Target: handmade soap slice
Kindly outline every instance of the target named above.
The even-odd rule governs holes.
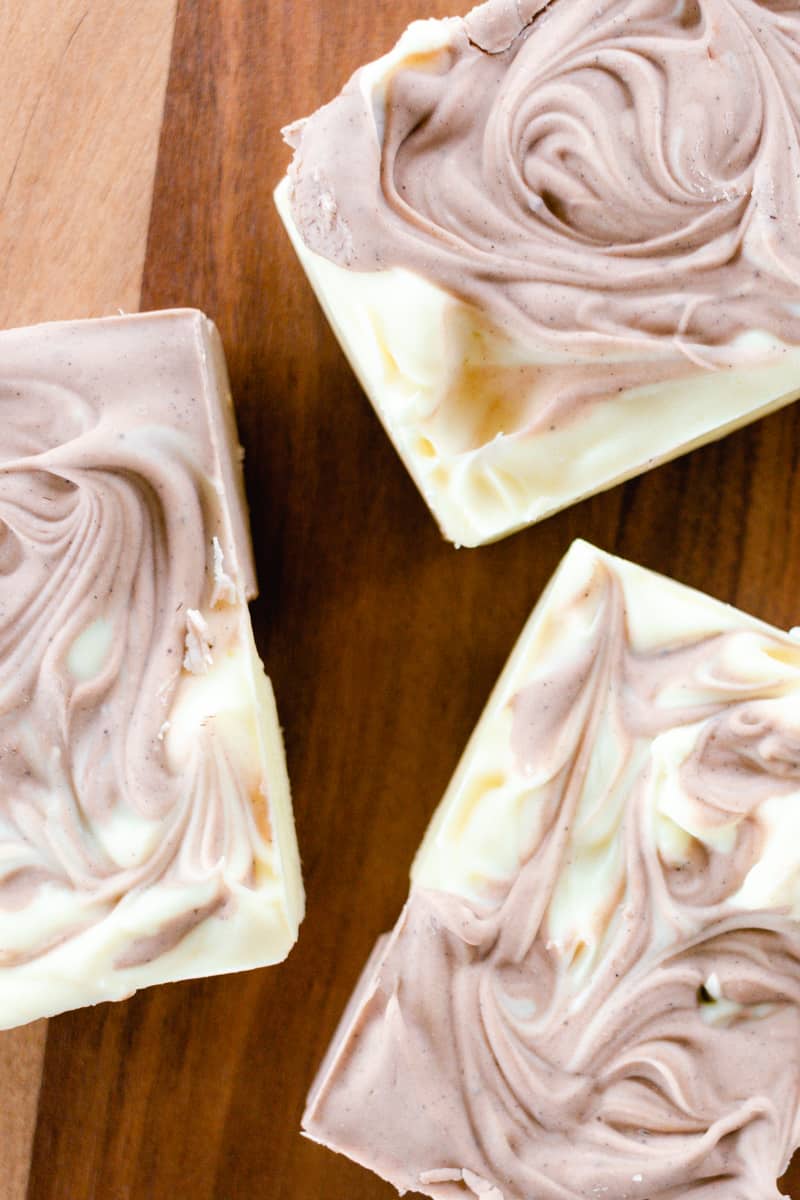
[[[295,159],[277,194],[278,206],[305,270],[363,386],[448,539],[468,546],[490,541],[767,413],[800,394],[800,93],[796,87],[800,18],[797,6],[744,0],[558,0],[490,0],[465,18],[413,23],[388,56],[359,70],[335,101],[286,131]]]
[[[721,603],[576,542],[541,600],[497,684],[414,863],[409,901],[393,933],[376,948],[311,1094],[304,1122],[308,1136],[365,1164],[396,1186],[442,1200],[586,1200],[767,1200],[800,1137],[800,643]]]
[[[0,333],[0,1028],[87,1004],[125,997],[144,985],[259,966],[283,960],[296,938],[304,901],[281,736],[271,687],[254,644],[246,602],[256,593],[238,444],[221,343],[214,327],[201,313],[189,310],[40,326]]]

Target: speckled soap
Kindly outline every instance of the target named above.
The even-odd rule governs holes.
[[[574,543],[534,611],[487,705],[415,860],[409,900],[392,933],[379,941],[311,1092],[303,1126],[310,1137],[374,1170],[400,1190],[449,1200],[779,1200],[776,1183],[800,1138],[800,641],[724,604],[580,542]]]
[[[800,132],[797,67],[800,50],[800,15],[795,4],[729,0],[490,0],[464,17],[414,22],[385,57],[361,67],[332,101],[285,131],[295,155],[276,200],[300,260],[363,387],[446,537],[465,546],[489,542],[774,410],[800,394]]]
[[[124,997],[145,985],[266,965],[284,959],[296,938],[304,901],[283,749],[273,694],[254,644],[247,605],[256,592],[238,440],[221,342],[213,324],[198,311],[180,310],[10,330],[0,335],[0,1028],[71,1008]]]

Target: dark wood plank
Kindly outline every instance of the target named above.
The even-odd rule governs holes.
[[[505,657],[537,595],[573,537],[580,535],[787,626],[800,620],[800,484],[797,471],[800,411],[796,408],[493,547],[459,553],[444,544],[347,368],[290,251],[272,207],[271,192],[287,161],[278,127],[328,99],[359,62],[384,50],[409,19],[449,10],[446,0],[363,3],[359,0],[182,0],[179,15],[145,276],[146,305],[198,304],[217,320],[226,344],[244,444],[262,596],[255,608],[256,635],[276,687],[286,737],[308,893],[308,914],[299,945],[286,966],[246,976],[157,989],[123,1004],[69,1015],[52,1022],[30,1191],[31,1200],[255,1200],[379,1200],[395,1193],[370,1175],[298,1137],[305,1093],[373,940],[395,920],[405,896],[410,860]]]

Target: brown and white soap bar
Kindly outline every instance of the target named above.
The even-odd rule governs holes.
[[[141,987],[170,980],[247,969],[283,960],[296,939],[304,901],[281,735],[271,688],[254,644],[247,606],[256,589],[236,428],[220,339],[212,323],[198,311],[175,311],[32,327],[0,333],[0,1028],[87,1004],[125,997]]]
[[[796,82],[800,34],[798,6],[738,0],[491,0],[463,18],[414,22],[386,56],[361,68],[332,102],[285,132],[295,157],[276,200],[304,268],[354,369],[446,537],[465,546],[491,541],[763,415],[800,394],[800,201],[800,107]]]
[[[800,645],[792,637],[727,606],[578,541],[570,550],[525,629],[492,695],[416,858],[408,902],[392,934],[380,941],[312,1091],[304,1123],[309,1136],[374,1170],[399,1188],[442,1200],[768,1200],[800,1137]]]

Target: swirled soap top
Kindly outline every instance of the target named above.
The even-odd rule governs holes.
[[[255,585],[235,428],[219,338],[201,313],[176,312],[36,327],[0,334],[0,1027],[100,999],[117,998],[146,983],[250,965],[286,953],[299,912],[287,917],[291,852],[280,844],[282,760],[267,762],[258,736],[270,720],[269,706],[258,699],[260,670],[246,613]]]
[[[768,1200],[800,1137],[800,856],[797,835],[800,800],[800,644],[775,628],[578,542],[553,579],[502,675],[416,858],[408,907],[370,965],[310,1099],[304,1125],[311,1136],[371,1167],[398,1187],[443,1200],[480,1196],[481,1200]]]
[[[780,0],[559,0],[549,5],[490,0],[465,18],[417,24],[397,47],[388,78],[370,66],[356,73],[338,98],[287,133],[296,150],[292,173],[292,214],[309,248],[357,272],[407,267],[473,304],[510,332],[579,345],[682,341],[691,346],[718,347],[756,330],[788,343],[800,344],[800,88],[800,10]]]

